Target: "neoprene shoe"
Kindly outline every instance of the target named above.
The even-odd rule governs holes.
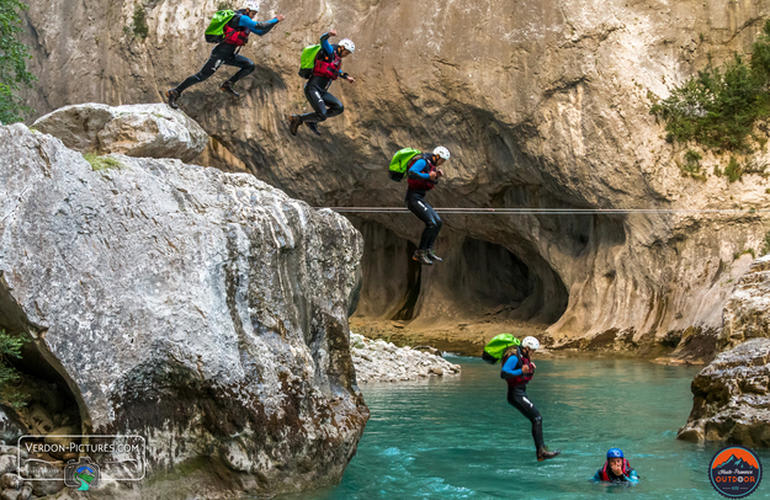
[[[174,109],[178,109],[179,105],[176,102],[180,95],[180,93],[175,89],[169,89],[166,93],[167,101],[169,106]]]
[[[317,135],[320,136],[321,134],[318,128],[318,124],[315,122],[306,122],[307,125],[310,130]]]
[[[417,249],[413,255],[411,259],[423,265],[432,265],[433,263],[423,250]]]
[[[537,450],[537,461],[543,461],[547,459],[551,459],[557,456],[561,453],[560,450],[551,451],[544,447]]]
[[[228,93],[236,97],[240,97],[240,93],[234,90],[232,82],[231,83],[229,80],[224,82],[220,88],[221,91]]]
[[[430,259],[434,262],[442,262],[445,260],[444,259],[435,254],[435,253],[432,249],[429,249],[425,252],[429,259]]]
[[[297,115],[291,115],[290,120],[290,132],[293,136],[297,136],[298,129],[302,122],[299,116]]]

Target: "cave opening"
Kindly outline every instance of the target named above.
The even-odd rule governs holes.
[[[362,287],[356,317],[401,321],[410,321],[418,318],[429,319],[434,315],[436,319],[520,321],[549,325],[557,321],[566,309],[569,293],[557,274],[535,251],[520,255],[499,244],[459,235],[452,235],[443,263],[432,266],[420,266],[410,258],[416,247],[411,241],[401,237],[378,222],[368,221],[353,221],[364,236],[365,244],[362,262]]]

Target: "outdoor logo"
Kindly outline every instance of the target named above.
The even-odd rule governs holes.
[[[760,483],[762,475],[762,467],[759,458],[752,450],[739,446],[731,446],[723,449],[716,453],[710,464],[709,471],[709,476],[712,486],[721,494],[729,498],[740,498],[748,496],[756,490]]]

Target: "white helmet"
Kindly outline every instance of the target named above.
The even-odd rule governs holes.
[[[534,351],[538,350],[540,346],[539,342],[536,338],[531,336],[527,336],[522,340],[521,345],[522,347],[526,347],[532,351]]]
[[[255,0],[246,0],[245,2],[244,9],[247,9],[254,12],[258,12],[259,10],[259,2]]]
[[[338,46],[339,46],[347,50],[351,53],[355,53],[355,45],[353,41],[347,38],[343,38],[345,39],[340,40],[338,44]]]
[[[445,147],[441,146],[437,146],[433,151],[433,155],[435,155],[445,160],[449,160],[450,158],[450,154],[449,150]]]

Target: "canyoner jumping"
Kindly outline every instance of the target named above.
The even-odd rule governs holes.
[[[529,398],[526,392],[526,386],[533,378],[536,366],[531,357],[539,347],[539,342],[535,337],[527,336],[517,345],[514,341],[506,348],[501,358],[502,365],[500,376],[505,379],[508,387],[507,396],[508,402],[522,413],[532,423],[532,434],[536,450],[536,459],[540,461],[553,458],[560,454],[559,450],[551,451],[545,446],[543,435],[541,414]]]
[[[299,74],[308,80],[304,87],[304,93],[314,112],[291,115],[289,122],[290,133],[296,135],[301,124],[305,123],[312,132],[319,136],[318,123],[332,117],[340,115],[344,110],[342,103],[333,95],[329,91],[331,84],[339,78],[345,79],[351,83],[355,83],[355,78],[342,71],[342,60],[355,52],[355,44],[349,38],[344,38],[337,44],[332,45],[327,39],[338,34],[335,30],[331,30],[320,37],[320,43],[306,47],[302,53]]]
[[[442,220],[434,209],[425,199],[427,191],[433,189],[444,172],[438,168],[450,158],[450,151],[445,146],[438,146],[430,153],[416,153],[410,156],[404,167],[407,174],[407,189],[405,200],[408,209],[426,224],[422,233],[418,248],[411,259],[424,265],[431,265],[435,262],[442,262],[443,258],[439,257],[434,251],[434,245],[442,225]],[[401,167],[396,168],[390,167],[391,178],[396,177]],[[396,155],[402,154],[402,158],[409,155],[403,153],[407,150],[400,150]],[[395,155],[391,165],[396,159]],[[400,172],[403,176],[404,169]]]
[[[177,102],[182,93],[189,87],[204,81],[214,74],[222,64],[241,68],[220,86],[220,90],[236,97],[241,96],[234,88],[235,83],[253,72],[256,66],[253,61],[239,54],[240,50],[248,41],[248,37],[252,33],[262,36],[266,34],[277,24],[285,19],[281,14],[266,22],[255,22],[254,18],[259,10],[259,3],[254,0],[247,0],[242,8],[236,11],[230,10],[220,10],[214,14],[204,35],[207,42],[218,44],[213,48],[209,58],[199,72],[189,77],[175,87],[166,92],[168,105],[175,109],[179,107]]]

